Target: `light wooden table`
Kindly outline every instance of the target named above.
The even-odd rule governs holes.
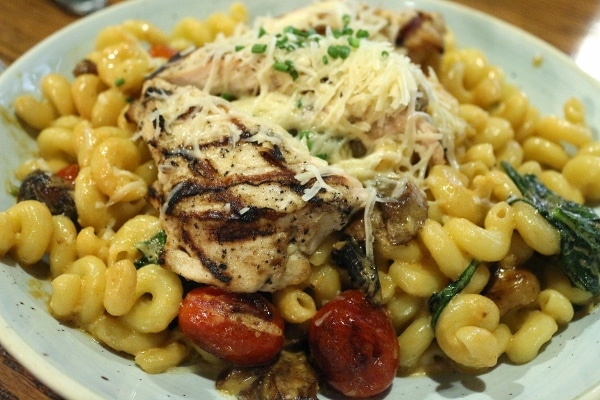
[[[600,63],[595,59],[600,45],[600,1],[591,0],[520,0],[454,0],[460,3],[496,16],[524,29],[547,41],[572,57],[581,68],[600,79]],[[79,18],[69,14],[58,8],[49,0],[0,0],[0,59],[9,64],[15,60],[42,39]],[[0,347],[0,399],[40,400],[60,398],[36,379]]]

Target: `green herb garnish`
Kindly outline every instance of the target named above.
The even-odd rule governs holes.
[[[266,44],[254,44],[251,49],[251,52],[255,54],[261,54],[266,52],[267,46]]]
[[[456,280],[447,285],[444,289],[439,292],[433,293],[428,302],[429,309],[432,316],[431,325],[434,329],[441,313],[451,300],[467,286],[471,280],[479,264],[478,260],[473,259],[467,267]]]
[[[298,132],[298,140],[305,143],[309,151],[312,150],[312,145],[311,138],[312,132],[309,130],[302,130]]]
[[[551,224],[560,232],[560,252],[555,258],[557,266],[570,280],[574,286],[595,295],[600,294],[600,216],[591,208],[566,199],[547,188],[533,174],[521,175],[507,162],[503,162],[502,167],[521,192],[522,198],[512,197],[507,200],[509,204],[519,201],[525,202],[533,207]]]
[[[356,37],[352,37],[352,36],[348,38],[348,42],[350,46],[354,48],[358,48],[360,45],[360,39]]]
[[[278,61],[277,61],[273,64],[273,68],[278,71],[289,73],[293,80],[297,79],[299,75],[298,71],[295,68],[292,61],[290,60],[286,60],[282,62]]]
[[[166,233],[161,229],[156,235],[149,239],[136,244],[135,247],[142,253],[142,257],[135,261],[134,264],[137,269],[149,264],[157,264],[159,260],[161,254],[166,243]]]
[[[120,87],[121,86],[125,83],[125,79],[121,77],[121,78],[116,79],[114,83],[116,87]]]
[[[356,37],[360,39],[364,39],[369,37],[370,35],[368,31],[361,29],[359,29],[356,34]]]
[[[233,101],[235,98],[236,97],[232,94],[227,92],[224,92],[220,94],[220,97],[228,101]]]
[[[327,52],[329,56],[335,59],[339,58],[344,59],[346,59],[349,55],[351,50],[349,46],[341,45],[332,45],[328,47]]]
[[[305,31],[306,30],[301,30],[292,26],[287,26],[289,27],[284,28],[284,33],[290,33],[296,36],[306,38],[311,35],[312,32],[314,32],[313,30]]]

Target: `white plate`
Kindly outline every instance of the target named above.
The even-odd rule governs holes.
[[[25,270],[6,260],[0,272],[0,343],[41,380],[66,398],[79,399],[219,399],[223,397],[214,390],[214,381],[188,371],[151,375],[145,374],[130,361],[103,348],[81,332],[62,326],[47,313],[44,299],[32,295],[33,272]],[[597,371],[600,364],[600,324],[596,313],[571,324],[557,335],[534,361],[521,367],[503,363],[490,372],[479,376],[456,375],[432,378],[408,378],[396,380],[387,398],[426,399],[504,399],[597,398],[600,394],[600,375]],[[33,142],[19,127],[12,116],[11,100],[22,92],[36,90],[40,78],[51,70],[69,74],[75,63],[90,50],[95,36],[102,27],[118,23],[129,18],[143,18],[168,30],[181,17],[191,15],[203,18],[212,12],[226,10],[231,1],[165,0],[132,0],[80,20],[41,43],[21,58],[0,76],[0,139],[4,147],[0,155],[0,172],[7,183],[20,162],[31,156]],[[432,0],[420,0],[416,6],[423,9],[441,11],[456,34],[461,46],[475,46],[484,50],[491,61],[504,69],[509,79],[525,89],[533,101],[543,112],[560,114],[563,101],[571,96],[578,96],[586,104],[590,126],[600,127],[600,86],[597,82],[579,70],[566,56],[539,40],[496,19],[451,3]],[[308,1],[246,0],[252,15],[267,12],[275,14]],[[415,7],[415,2],[408,0],[377,0],[388,8]],[[4,210],[14,202],[3,189],[0,194],[0,209]],[[541,57],[544,61],[540,67],[534,66],[534,57]]]

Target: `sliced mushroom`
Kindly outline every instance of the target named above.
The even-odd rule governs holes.
[[[70,183],[58,176],[40,170],[36,170],[25,177],[20,186],[17,198],[18,201],[29,200],[37,200],[45,204],[53,215],[64,215],[71,219],[76,224],[78,216],[76,206],[72,194],[73,187]]]
[[[346,240],[338,242],[334,245],[331,253],[331,257],[337,266],[346,270],[354,287],[362,291],[367,298],[375,304],[379,304],[382,302],[381,285],[379,279],[377,268],[373,262],[367,258],[363,251],[352,237],[348,237]]]
[[[317,392],[319,387],[316,373],[309,363],[305,352],[300,351],[296,352],[283,350],[276,362],[265,367],[249,368],[234,367],[226,371],[217,381],[217,389],[235,394],[238,400],[261,400],[282,399],[307,400],[318,399]]]
[[[519,268],[505,268],[499,267],[495,272],[485,293],[486,296],[495,302],[499,309],[501,317],[513,309],[531,304],[538,298],[540,291],[540,284],[538,278],[531,272],[525,269]]]
[[[395,183],[393,188],[390,183],[378,186],[378,191],[382,194],[383,200],[376,203],[371,217],[372,230],[376,240],[385,244],[396,245],[406,244],[415,237],[427,218],[428,214],[428,206],[425,195],[414,183],[408,181],[401,183]],[[345,228],[345,232],[360,242],[365,241],[365,229],[363,217],[361,213]],[[400,190],[395,189],[398,185],[402,186]]]

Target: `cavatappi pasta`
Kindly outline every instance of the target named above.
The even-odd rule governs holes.
[[[504,354],[514,363],[530,362],[559,329],[574,317],[574,306],[587,303],[592,295],[573,287],[562,273],[535,255],[553,255],[560,251],[558,231],[525,203],[508,204],[507,198],[520,192],[498,165],[505,160],[522,173],[533,173],[548,187],[566,198],[580,203],[600,201],[600,146],[585,123],[585,111],[579,99],[567,99],[562,116],[542,115],[520,89],[507,81],[500,68],[490,64],[480,50],[458,48],[450,38],[435,74],[439,83],[458,101],[456,111],[465,125],[454,137],[451,162],[430,168],[423,180],[429,203],[429,216],[415,238],[403,245],[375,242],[373,249],[382,288],[382,301],[392,320],[401,348],[399,376],[435,369],[431,355],[441,352],[463,369],[493,368]],[[166,60],[148,53],[151,46],[164,45],[180,50],[212,41],[218,33],[232,34],[239,23],[247,23],[246,7],[236,3],[227,14],[213,14],[204,21],[186,17],[168,34],[143,21],[130,21],[104,29],[97,35],[96,48],[88,57],[97,67],[97,71],[80,74],[74,79],[51,73],[40,82],[42,99],[26,94],[14,100],[15,113],[28,125],[39,130],[37,141],[40,155],[20,167],[15,176],[20,180],[36,169],[55,173],[74,163],[80,167],[74,183],[74,200],[79,215],[78,226],[64,216],[54,216],[40,201],[23,201],[0,213],[0,256],[10,255],[20,263],[33,264],[47,255],[52,280],[49,310],[59,320],[72,323],[112,349],[129,354],[143,370],[155,374],[199,357],[218,364],[214,358],[194,348],[172,324],[185,291],[178,276],[154,263],[138,269],[133,265],[140,255],[136,245],[156,235],[161,228],[156,212],[146,202],[147,188],[157,177],[156,167],[144,143],[134,136],[135,130],[123,115],[130,101],[139,94],[144,77]],[[312,272],[304,283],[273,292],[272,301],[288,322],[303,329],[319,308],[349,286],[347,274],[334,265],[330,257],[335,237],[329,237],[310,257]],[[497,266],[527,271],[526,277],[541,289],[532,299],[505,312],[486,294]],[[459,276],[473,257],[482,261],[468,287],[450,302],[433,330],[426,300]],[[515,294],[509,291],[501,301],[509,303]]]

